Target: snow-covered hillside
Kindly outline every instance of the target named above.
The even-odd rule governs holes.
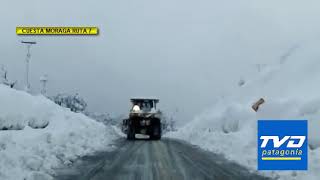
[[[117,138],[117,134],[113,128],[105,126],[101,123],[95,121],[79,113],[73,113],[68,109],[63,108],[42,96],[33,96],[21,91],[17,91],[0,84],[0,129],[23,129],[21,130],[0,130],[0,179],[11,180],[45,180],[50,179],[54,168],[62,164],[69,164],[76,158],[96,151],[108,149],[108,145]],[[48,125],[45,129],[34,129]]]
[[[260,172],[266,175],[283,179],[320,179],[320,138],[319,134],[320,124],[320,96],[319,91],[320,73],[319,69],[320,65],[320,54],[315,45],[306,46],[305,45],[289,57],[274,61],[270,61],[272,64],[266,66],[260,73],[248,75],[243,86],[235,88],[231,94],[223,95],[213,106],[194,118],[194,120],[186,125],[177,132],[167,136],[183,139],[211,151],[225,155],[227,158],[249,167],[252,171],[256,171],[257,167],[257,119],[307,119],[309,126],[309,160],[308,171],[278,171],[274,172],[270,171],[266,171]],[[252,104],[262,97],[266,102],[262,105],[257,113],[251,109]]]

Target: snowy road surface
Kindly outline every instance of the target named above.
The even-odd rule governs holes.
[[[181,141],[164,138],[159,141],[140,140],[134,141],[119,140],[116,146],[120,149],[113,152],[105,152],[83,158],[70,167],[57,170],[58,175],[54,178],[58,180],[142,180],[171,180],[188,179],[192,180],[197,179],[238,180],[261,180],[266,178],[250,173],[245,169],[236,164],[227,161],[219,156],[202,150],[196,147]]]

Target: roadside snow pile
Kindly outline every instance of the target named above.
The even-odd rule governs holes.
[[[226,98],[222,98],[213,105],[213,107],[205,111],[185,126],[174,133],[168,134],[169,137],[179,138],[213,152],[223,154],[227,158],[245,166],[255,172],[257,168],[257,119],[307,119],[309,128],[309,160],[308,171],[258,171],[266,176],[277,177],[281,179],[294,179],[298,180],[307,179],[320,179],[320,138],[319,134],[320,124],[320,96],[319,92],[320,72],[318,68],[320,67],[320,55],[317,51],[310,52],[310,48],[301,49],[300,51],[284,63],[268,67],[255,79],[250,81],[246,85],[234,90],[233,94]],[[262,104],[257,113],[251,109],[252,104],[263,96],[266,102]]]
[[[0,179],[13,180],[42,180],[53,179],[50,175],[54,173],[53,169],[62,164],[71,164],[75,158],[97,151],[108,149],[108,145],[117,138],[117,134],[112,127],[108,127],[89,118],[79,113],[72,113],[69,109],[62,108],[49,100],[41,96],[33,96],[23,92],[14,90],[0,84],[0,129],[23,129],[21,130],[0,130]],[[34,129],[34,128],[46,126],[44,129]]]

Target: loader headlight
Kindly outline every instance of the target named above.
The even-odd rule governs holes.
[[[140,111],[140,107],[138,105],[134,105],[132,111],[136,112],[139,111]]]

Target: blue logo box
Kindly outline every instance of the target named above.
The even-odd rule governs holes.
[[[258,120],[258,161],[258,170],[308,170],[308,124],[307,120]]]

